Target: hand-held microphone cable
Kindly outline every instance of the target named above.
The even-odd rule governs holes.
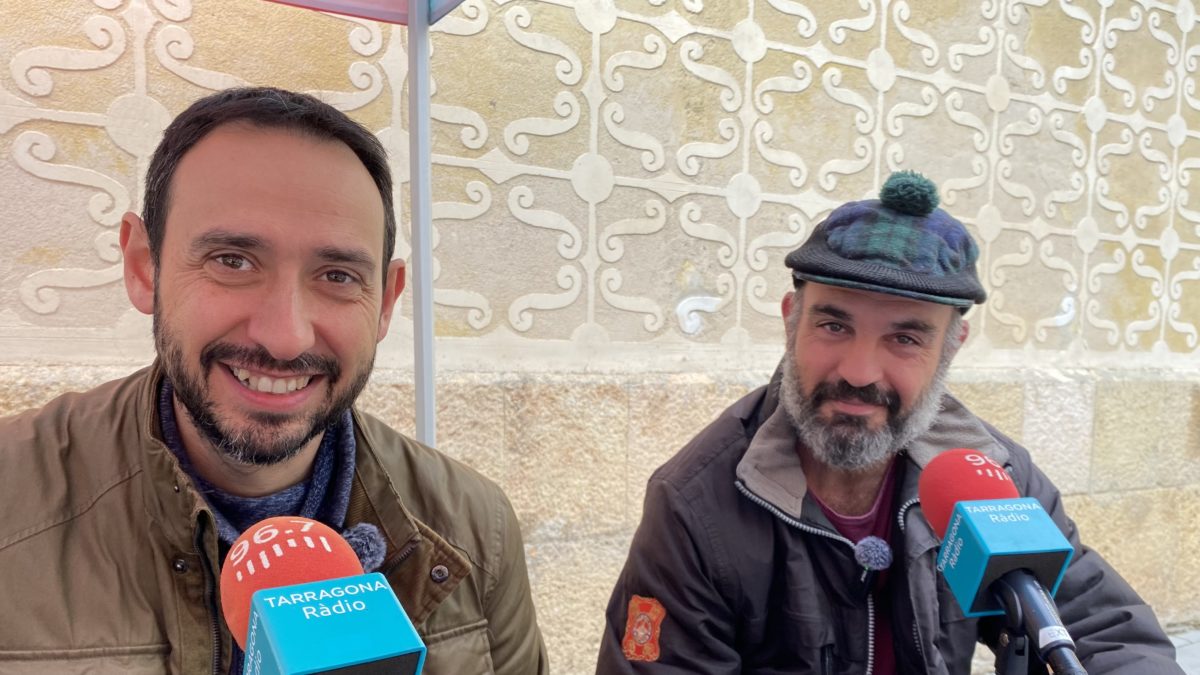
[[[366,574],[352,545],[327,526],[311,519],[285,516],[265,519],[247,529],[232,545],[221,569],[220,596],[225,620],[236,642],[246,653],[244,672],[265,675],[335,672],[342,674],[394,673],[420,675],[426,650],[386,579],[379,573]]]
[[[1041,659],[1059,675],[1087,675],[1074,652],[1075,644],[1062,623],[1052,598],[1075,550],[1035,498],[1021,498],[1011,478],[1000,465],[977,450],[955,449],[938,454],[921,473],[918,490],[922,511],[942,543],[936,563],[967,617],[1006,615],[1011,626],[1022,627]]]

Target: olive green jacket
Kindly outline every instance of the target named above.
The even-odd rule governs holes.
[[[218,545],[213,515],[162,439],[156,403],[161,371],[155,366],[85,393],[63,395],[43,408],[0,420],[0,673],[228,673],[232,642],[218,603]],[[469,468],[399,434],[373,418],[355,410],[356,466],[346,523],[372,522],[387,538],[387,555],[379,571],[384,573],[427,645],[426,675],[531,675],[548,673],[547,659],[532,603],[520,530],[511,506],[497,486]]]

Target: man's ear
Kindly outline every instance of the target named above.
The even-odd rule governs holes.
[[[970,332],[970,326],[968,321],[964,319],[961,324],[957,338],[951,347],[952,351],[950,358],[956,356],[958,351],[964,346]]]
[[[377,337],[377,341],[381,341],[386,337],[395,305],[405,286],[406,280],[406,266],[404,260],[395,260],[390,262],[388,266],[382,302]]]
[[[794,292],[789,290],[783,297],[781,303],[781,309],[782,317],[784,321],[786,330],[788,317],[791,311],[792,304],[794,299]]]
[[[148,238],[144,223],[140,217],[131,212],[126,212],[122,218],[120,231],[119,242],[123,254],[124,280],[128,297],[135,308],[145,314],[154,314],[154,264],[151,256]]]

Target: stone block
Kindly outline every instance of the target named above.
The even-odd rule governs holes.
[[[1182,556],[1181,537],[1189,526],[1194,533],[1198,526],[1182,522],[1185,512],[1178,507],[1183,491],[1176,489],[1155,489],[1131,492],[1072,496],[1064,499],[1065,508],[1077,525],[1082,541],[1104,557],[1157,613],[1164,622],[1172,622],[1173,618],[1196,613],[1195,603],[1188,607],[1179,595],[1175,577],[1180,574],[1196,580],[1195,564]]]
[[[504,440],[505,416],[505,393],[501,383],[493,378],[456,374],[444,382],[438,383],[436,405],[438,446],[440,450],[466,463],[498,483],[508,492],[517,488],[511,481],[506,458]]]
[[[1063,494],[1087,492],[1090,476],[1094,394],[1093,384],[1085,381],[1062,381],[1045,379],[1032,381],[1027,385],[1024,412],[1023,443],[1030,450],[1035,462],[1058,487]]]
[[[506,465],[509,496],[524,527],[528,541],[534,543],[624,532],[627,502],[625,492],[629,397],[627,391],[618,381],[582,376],[532,376],[505,384],[504,461]]]
[[[604,628],[606,606],[628,551],[629,536],[617,535],[583,541],[530,544],[526,546],[534,600],[540,626],[547,644],[552,673],[556,675],[594,675],[600,639]]]
[[[1200,445],[1196,444],[1196,387],[1194,383],[1175,381],[1154,381],[1102,380],[1096,384],[1094,444],[1092,458],[1091,492],[1095,493],[1156,487],[1183,486],[1200,482]]]
[[[437,449],[467,464],[498,483],[507,490],[503,439],[504,417],[504,395],[501,382],[496,376],[455,373],[447,373],[439,379],[435,392]],[[408,374],[402,373],[377,372],[358,400],[359,408],[374,415],[399,432],[415,438],[415,386],[409,381],[398,380]]]
[[[1177,518],[1177,529],[1165,524],[1156,528],[1158,537],[1179,542],[1179,551],[1171,561],[1169,578],[1171,585],[1171,604],[1156,608],[1164,624],[1200,624],[1200,553],[1200,487],[1193,486],[1175,491],[1172,506]]]
[[[84,392],[106,382],[127,376],[137,371],[139,366],[32,365],[28,366],[0,366],[0,416],[6,416],[41,407],[56,397],[69,392]]]
[[[628,530],[631,534],[640,521],[647,480],[656,469],[673,456],[726,408],[748,392],[752,386],[742,382],[719,381],[704,375],[670,375],[659,378],[648,378],[630,387],[629,453],[627,475]]]
[[[1017,442],[1022,442],[1024,430],[1024,383],[1017,381],[990,381],[975,379],[968,380],[952,377],[948,384],[949,392],[960,400],[977,416],[991,424]]]
[[[387,373],[376,371],[356,402],[356,406],[362,411],[373,415],[397,431],[411,437],[415,434],[414,410],[415,402],[415,390],[412,382],[397,381]]]

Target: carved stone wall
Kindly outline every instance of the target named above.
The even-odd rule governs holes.
[[[972,338],[954,366],[953,389],[1003,430],[1026,443],[1064,492],[1086,538],[1118,565],[1168,622],[1200,621],[1198,552],[1200,503],[1200,219],[1200,21],[1193,0],[997,0],[978,3],[890,0],[467,0],[433,29],[433,180],[440,445],[503,483],[523,520],[535,590],[556,673],[589,673],[607,597],[639,515],[647,475],[727,404],[766,379],[782,352],[779,301],[791,284],[781,261],[837,203],[872,196],[892,169],[919,169],[941,185],[944,206],[969,225],[982,247],[981,269],[991,300],[971,314]],[[149,320],[131,309],[121,286],[117,226],[122,212],[139,207],[148,158],[170,118],[198,96],[237,84],[268,84],[317,93],[375,130],[391,152],[400,202],[407,202],[406,35],[402,28],[249,0],[55,0],[0,8],[0,235],[6,254],[0,262],[0,406],[13,411],[150,361]],[[411,430],[411,324],[405,303],[364,406]],[[406,203],[397,256],[409,256]]]

